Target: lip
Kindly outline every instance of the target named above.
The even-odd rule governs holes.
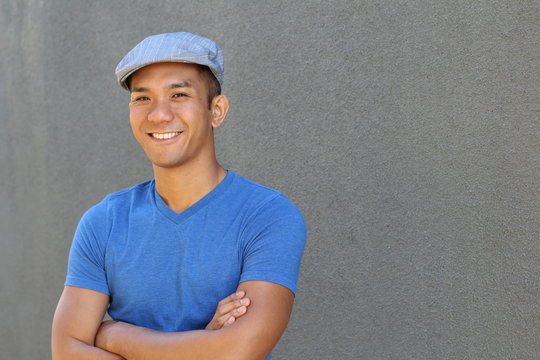
[[[173,142],[179,138],[183,133],[183,131],[170,131],[168,132],[153,132],[147,133],[148,137],[153,141],[159,143],[168,143]],[[169,138],[165,138],[161,139],[153,136],[153,134],[169,134],[172,133],[177,133],[177,134]]]

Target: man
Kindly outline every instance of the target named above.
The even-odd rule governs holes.
[[[223,77],[223,59],[221,49],[211,40],[187,33],[152,35],[132,49],[116,68],[117,81],[132,94],[129,106],[132,132],[152,163],[154,179],[110,195],[86,212],[79,223],[70,252],[67,280],[53,320],[52,339],[53,359],[266,359],[286,327],[292,308],[298,272],[305,241],[305,227],[302,216],[296,207],[277,191],[258,185],[219,165],[215,155],[213,129],[223,124],[230,102],[221,92]],[[106,310],[113,320],[102,322]]]

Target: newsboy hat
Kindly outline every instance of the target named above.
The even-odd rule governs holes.
[[[214,41],[197,35],[186,32],[178,32],[176,33],[167,33],[154,35],[146,38],[134,47],[120,62],[117,66],[115,72],[118,81],[123,88],[129,90],[126,81],[133,73],[141,68],[154,63],[165,62],[172,62],[193,63],[208,66],[211,71],[222,86],[223,84],[223,55],[222,51]]]

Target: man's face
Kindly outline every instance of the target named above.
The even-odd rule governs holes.
[[[214,148],[212,128],[221,124],[213,122],[212,111],[212,106],[208,107],[206,83],[200,78],[197,65],[182,63],[157,63],[145,67],[134,73],[131,78],[130,122],[134,136],[142,147],[154,166],[170,168],[214,158]]]

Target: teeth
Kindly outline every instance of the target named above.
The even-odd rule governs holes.
[[[180,132],[171,132],[169,133],[152,133],[152,135],[154,138],[161,139],[169,139],[178,135],[182,133]]]

